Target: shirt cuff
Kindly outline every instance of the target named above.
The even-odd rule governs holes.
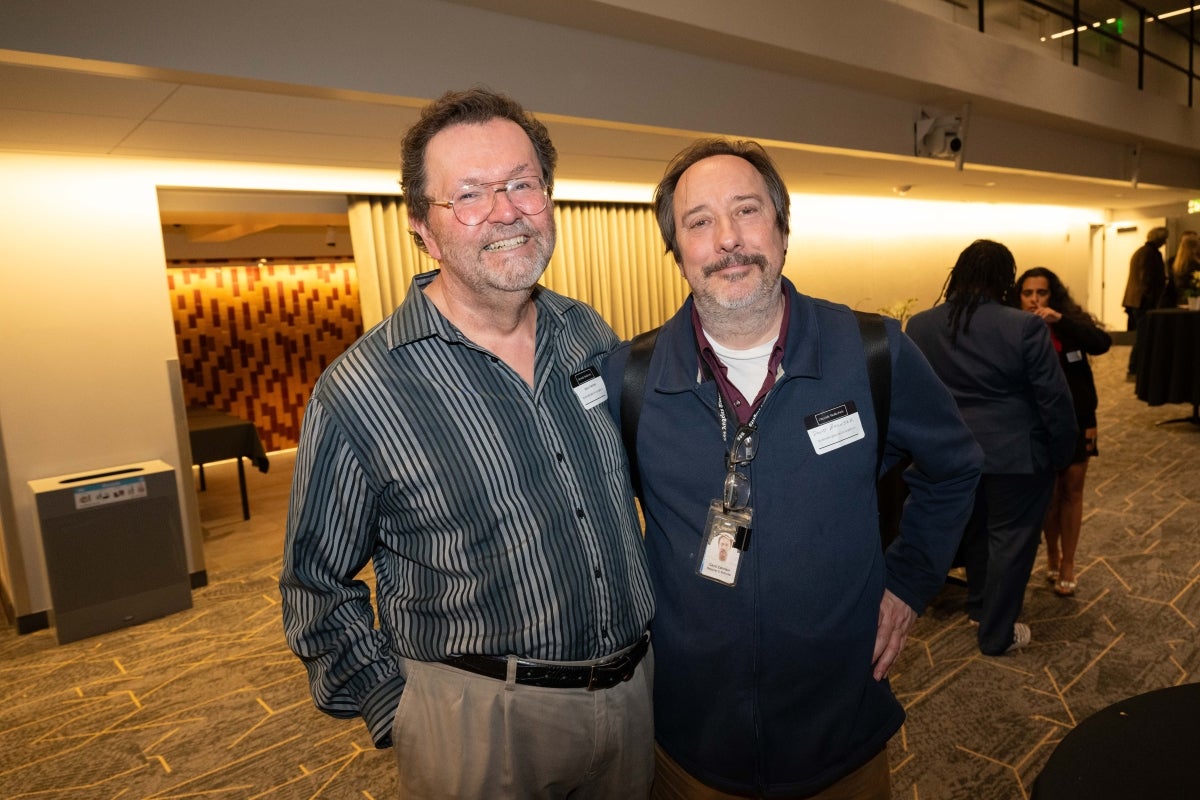
[[[375,746],[380,749],[392,746],[392,728],[397,708],[405,682],[403,678],[397,675],[390,678],[375,688],[363,701],[361,708],[361,714],[369,730]]]

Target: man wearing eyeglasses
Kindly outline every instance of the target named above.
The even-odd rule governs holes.
[[[648,625],[654,605],[619,433],[607,411],[599,365],[618,338],[590,307],[536,286],[556,243],[551,194],[556,154],[545,127],[505,95],[476,89],[447,95],[427,107],[402,142],[402,183],[414,238],[441,268],[416,277],[402,305],[328,367],[312,390],[298,447],[281,583],[287,639],[306,666],[315,704],[334,717],[362,716],[377,747],[395,747],[401,798],[634,798],[647,796],[653,772]],[[376,599],[359,574],[369,561],[373,567]]]
[[[982,457],[952,398],[895,320],[885,321],[892,375],[885,455],[879,464],[878,427],[860,328],[850,308],[800,294],[782,274],[789,234],[789,195],[767,152],[753,142],[698,140],[673,159],[655,192],[656,215],[664,238],[693,294],[659,331],[646,370],[634,445],[657,610],[652,626],[655,648],[656,798],[804,797],[873,800],[891,797],[886,745],[905,717],[886,680],[914,619],[943,585],[970,509]],[[875,497],[877,477],[904,456],[914,460],[905,477],[911,490],[898,538],[883,552]],[[632,407],[618,399],[632,348],[618,349],[605,365],[610,407],[616,417]],[[708,543],[729,535],[734,543],[726,561],[715,561]]]

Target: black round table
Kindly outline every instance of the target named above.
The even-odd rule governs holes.
[[[1137,334],[1136,396],[1152,407],[1168,403],[1190,403],[1193,407],[1192,416],[1166,421],[1171,422],[1189,421],[1200,425],[1200,312],[1183,309],[1161,309],[1148,312],[1138,324]]]
[[[1149,692],[1116,703],[1083,720],[1060,742],[1034,783],[1030,800],[1129,800],[1133,798],[1200,798],[1200,684],[1192,683]]]

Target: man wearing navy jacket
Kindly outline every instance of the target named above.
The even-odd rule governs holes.
[[[647,372],[635,444],[657,612],[651,627],[656,653],[654,704],[657,749],[654,798],[792,797],[887,798],[890,792],[886,745],[905,717],[885,678],[915,618],[943,584],[969,511],[982,457],[951,397],[893,319],[886,322],[893,379],[885,458],[878,464],[878,430],[864,350],[856,317],[847,307],[805,296],[781,275],[787,246],[790,198],[766,151],[752,141],[699,140],[672,160],[654,195],[659,226],[693,294],[659,332]],[[882,552],[875,493],[878,475],[904,456],[914,460],[906,475],[910,495],[898,538]],[[622,379],[630,351],[627,344],[613,353],[605,367],[610,409],[619,417]],[[723,536],[734,540],[721,559]]]

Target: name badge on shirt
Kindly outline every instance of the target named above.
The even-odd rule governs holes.
[[[816,453],[821,455],[865,438],[865,433],[854,401],[848,401],[835,407],[807,416],[804,420],[807,431]]]
[[[1080,362],[1083,358],[1082,352],[1078,350],[1068,351],[1066,354],[1066,360],[1070,363]]]
[[[585,409],[589,409],[607,401],[607,394],[606,387],[596,367],[588,367],[571,375],[570,380],[573,390]]]

